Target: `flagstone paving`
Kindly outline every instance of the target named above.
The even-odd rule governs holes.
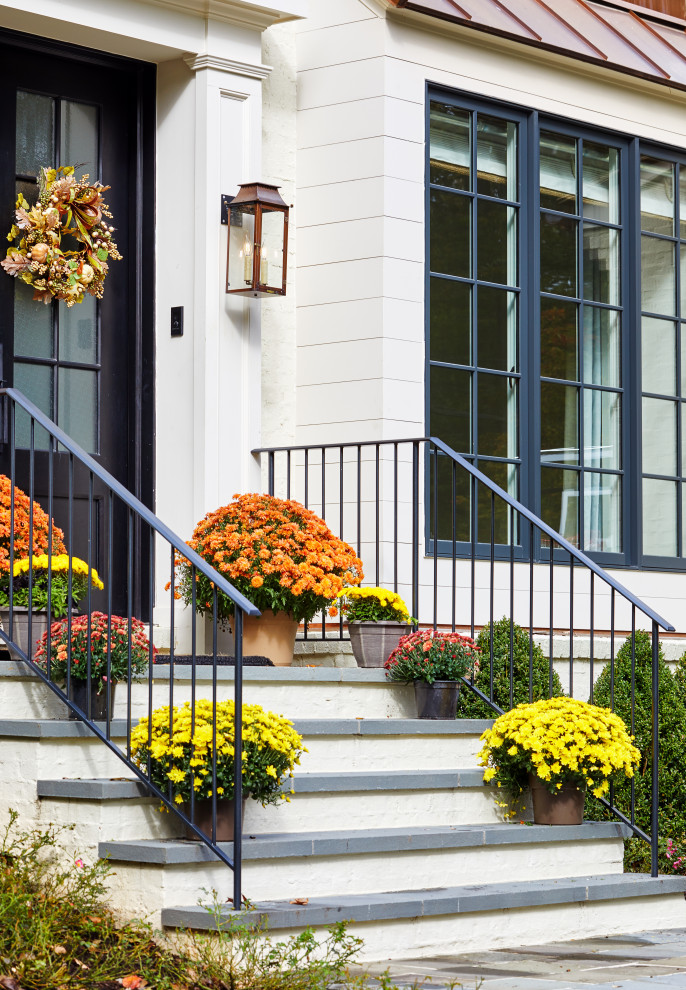
[[[398,987],[420,987],[424,990],[461,990],[563,990],[686,990],[686,929],[642,932],[638,934],[585,939],[474,953],[446,955],[373,964],[368,968],[371,975],[378,976],[386,969]]]

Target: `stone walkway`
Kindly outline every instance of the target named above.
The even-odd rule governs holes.
[[[461,990],[556,990],[676,990],[686,990],[686,929],[644,932],[632,935],[585,939],[527,947],[395,961],[389,964],[378,963],[369,966],[369,973],[376,975],[386,968],[398,987],[420,987],[424,990]]]

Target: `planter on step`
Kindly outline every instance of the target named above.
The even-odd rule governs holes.
[[[221,842],[232,842],[235,836],[234,819],[235,799],[222,799],[217,801],[216,812],[216,841]],[[196,799],[194,803],[194,824],[211,839],[212,835],[212,798]],[[198,836],[186,825],[185,834],[186,839],[200,841]],[[190,803],[184,803],[183,808],[184,812],[189,819],[191,818],[191,810]],[[243,797],[241,821],[244,821],[245,806],[247,799]]]
[[[29,649],[29,611],[27,607],[13,606],[13,621],[12,638],[14,642],[31,659],[35,654],[37,645],[46,631],[48,622],[48,616],[46,611],[36,611],[32,612],[31,631],[32,649]],[[3,630],[8,636],[10,633],[10,608],[0,608],[0,619]],[[10,647],[3,644],[4,648],[8,649],[11,657],[15,660],[21,659],[20,654]]]
[[[108,692],[101,683],[91,680],[79,680],[71,678],[69,687],[68,698],[80,707],[82,711],[94,721],[104,721],[107,717]],[[114,695],[116,683],[109,683],[109,708],[110,720],[114,717]],[[69,719],[77,720],[78,716],[67,708]]]
[[[460,681],[436,681],[431,684],[417,680],[414,684],[415,695],[417,706],[417,717],[427,719],[455,719],[460,687]]]
[[[563,785],[556,793],[551,793],[540,778],[530,773],[529,782],[532,793],[534,824],[551,825],[577,825],[582,823],[585,800],[585,791],[569,784]]]
[[[393,650],[398,646],[400,639],[412,630],[406,622],[380,621],[372,621],[358,622],[348,622],[348,629],[354,656],[359,667],[372,668],[382,668]]]
[[[299,624],[289,613],[264,610],[259,618],[244,616],[243,623],[243,656],[261,656],[269,658],[275,666],[290,666],[293,660],[295,640]]]

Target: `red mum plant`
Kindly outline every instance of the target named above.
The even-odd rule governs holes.
[[[478,669],[478,661],[480,650],[472,639],[457,632],[446,633],[430,630],[417,632],[402,638],[385,663],[386,675],[389,679],[405,683],[421,681],[431,684],[438,680],[455,681]]]
[[[14,486],[14,517],[13,521],[14,537],[14,561],[29,557],[33,554],[44,554],[49,552],[49,535],[52,526],[52,555],[66,554],[62,530],[53,523],[37,501],[33,502],[20,488]],[[0,475],[0,581],[9,584],[10,553],[12,528],[12,487],[10,479],[4,475]],[[31,517],[34,521],[31,535]]]
[[[128,680],[130,674],[132,679],[146,671],[151,654],[151,647],[144,623],[132,617],[129,637],[129,619],[118,615],[109,616],[101,612],[96,611],[71,618],[71,637],[68,618],[55,622],[43,636],[36,651],[35,660],[46,670],[48,657],[48,636],[50,641],[50,677],[57,682],[65,682],[69,661],[72,680],[88,680],[88,645],[90,641],[90,679],[99,683],[99,692],[103,690],[108,677],[108,647],[110,658],[109,678],[114,682]],[[131,648],[131,665],[129,671],[129,641]],[[157,651],[153,645],[152,650],[153,661]]]
[[[262,494],[235,495],[233,502],[210,513],[196,526],[189,545],[262,611],[287,612],[297,621],[309,620],[333,601],[344,586],[359,584],[363,577],[362,564],[352,547],[333,534],[324,521],[313,512],[297,502]],[[196,574],[196,610],[201,613],[212,614],[214,585],[204,575]],[[176,595],[190,605],[193,601],[192,570],[186,559],[179,558],[180,590]],[[226,622],[233,611],[232,603],[221,593],[218,597],[218,616]]]

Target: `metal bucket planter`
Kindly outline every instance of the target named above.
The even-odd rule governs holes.
[[[390,621],[381,621],[375,622],[348,622],[348,629],[354,656],[359,667],[372,668],[382,668],[389,656],[398,645],[401,638],[412,631],[412,627],[405,623]]]
[[[548,825],[577,825],[582,823],[585,799],[585,791],[572,785],[565,785],[554,794],[549,791],[542,780],[531,773],[528,778],[532,794],[534,823]]]
[[[32,660],[39,642],[47,629],[48,616],[46,611],[33,611],[31,618],[31,636],[33,648],[29,650],[29,611],[27,607],[13,606],[13,622],[12,637],[13,641]],[[10,608],[0,608],[0,615],[3,631],[9,635],[10,631]],[[9,652],[12,659],[17,660],[21,659],[20,655],[12,648],[2,644]]]
[[[234,813],[235,803],[234,799],[219,799],[216,805],[216,841],[221,842],[232,842],[235,836],[234,821]],[[194,824],[209,837],[212,838],[212,798],[195,799],[194,806]],[[185,835],[187,839],[200,841],[198,837],[189,827],[185,825]],[[184,803],[183,811],[190,820],[191,814],[190,803]],[[241,820],[244,820],[246,797],[242,802],[242,811]]]
[[[414,681],[415,696],[417,705],[417,712],[418,718],[433,719],[455,719],[460,687],[460,681],[435,681],[432,685],[422,681]]]

